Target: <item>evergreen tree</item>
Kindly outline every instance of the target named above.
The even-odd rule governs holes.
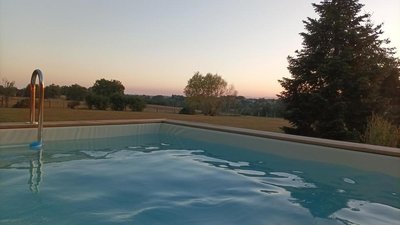
[[[288,133],[344,140],[360,140],[360,136],[365,130],[368,117],[374,113],[387,114],[394,110],[389,107],[395,96],[388,94],[394,92],[399,93],[399,60],[394,57],[395,49],[386,47],[389,43],[389,39],[380,39],[382,25],[375,26],[370,19],[370,14],[360,14],[363,5],[357,0],[325,0],[317,4],[313,4],[315,11],[318,15],[318,19],[308,18],[304,22],[306,31],[300,34],[303,39],[303,49],[295,51],[296,57],[288,56],[288,68],[293,78],[284,78],[279,81],[285,90],[280,93],[279,97],[287,106],[284,117],[290,121],[293,127],[284,127],[284,131]],[[398,83],[388,89],[384,86],[388,79]]]

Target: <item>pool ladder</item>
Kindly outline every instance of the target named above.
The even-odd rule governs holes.
[[[38,69],[37,69],[35,70],[34,70],[31,77],[30,88],[30,124],[38,124],[38,126],[37,141],[30,144],[31,147],[36,148],[41,148],[42,146],[43,117],[44,105],[44,87],[43,76],[42,72]],[[38,122],[35,122],[35,115],[36,109],[35,105],[36,99],[36,78],[40,79],[39,80],[39,104],[38,111],[39,115]]]

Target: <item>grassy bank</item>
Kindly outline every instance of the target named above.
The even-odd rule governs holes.
[[[245,116],[215,116],[215,117],[200,115],[184,115],[172,113],[158,112],[142,112],[120,111],[111,111],[91,110],[60,108],[51,108],[45,109],[44,120],[47,121],[68,121],[91,120],[101,120],[124,119],[159,119],[161,118],[188,121],[199,122],[236,127],[260,130],[266,131],[281,132],[280,127],[289,125],[287,121],[279,118],[269,118]],[[7,108],[0,108],[0,123],[9,122],[24,122],[29,120],[29,109]]]

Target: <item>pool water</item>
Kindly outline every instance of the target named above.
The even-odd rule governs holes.
[[[308,160],[296,160],[286,157],[224,145],[164,134],[150,134],[121,137],[84,140],[46,142],[43,151],[29,150],[26,146],[0,149],[0,224],[175,224],[219,224],[288,224],[368,224],[375,225],[386,224],[391,225],[400,224],[400,178],[381,173],[364,171],[347,166],[342,166]]]

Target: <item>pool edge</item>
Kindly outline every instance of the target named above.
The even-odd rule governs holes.
[[[93,126],[116,125],[142,124],[155,123],[161,123],[211,130],[252,136],[293,142],[307,144],[343,149],[353,151],[384,155],[396,157],[400,157],[400,148],[386,147],[382,146],[359,143],[341,141],[326,139],[294,135],[265,131],[256,130],[218,125],[196,122],[192,122],[159,118],[161,119],[142,119],[120,120],[104,120],[82,121],[64,121],[46,122],[44,125],[45,128],[56,127]],[[0,130],[5,129],[34,128],[38,125],[34,125],[23,123],[7,123],[5,124],[0,124]]]
[[[173,120],[165,119],[163,123],[186,126],[196,128],[207,129],[217,131],[227,132],[232,133],[259,137],[300,143],[307,144],[336,148],[354,151],[370,153],[391,156],[400,157],[400,149],[396,148],[365,144],[325,139],[294,135],[280,133],[274,132],[263,131],[241,128],[232,127],[219,125],[215,125],[203,123],[188,122],[184,121]]]

